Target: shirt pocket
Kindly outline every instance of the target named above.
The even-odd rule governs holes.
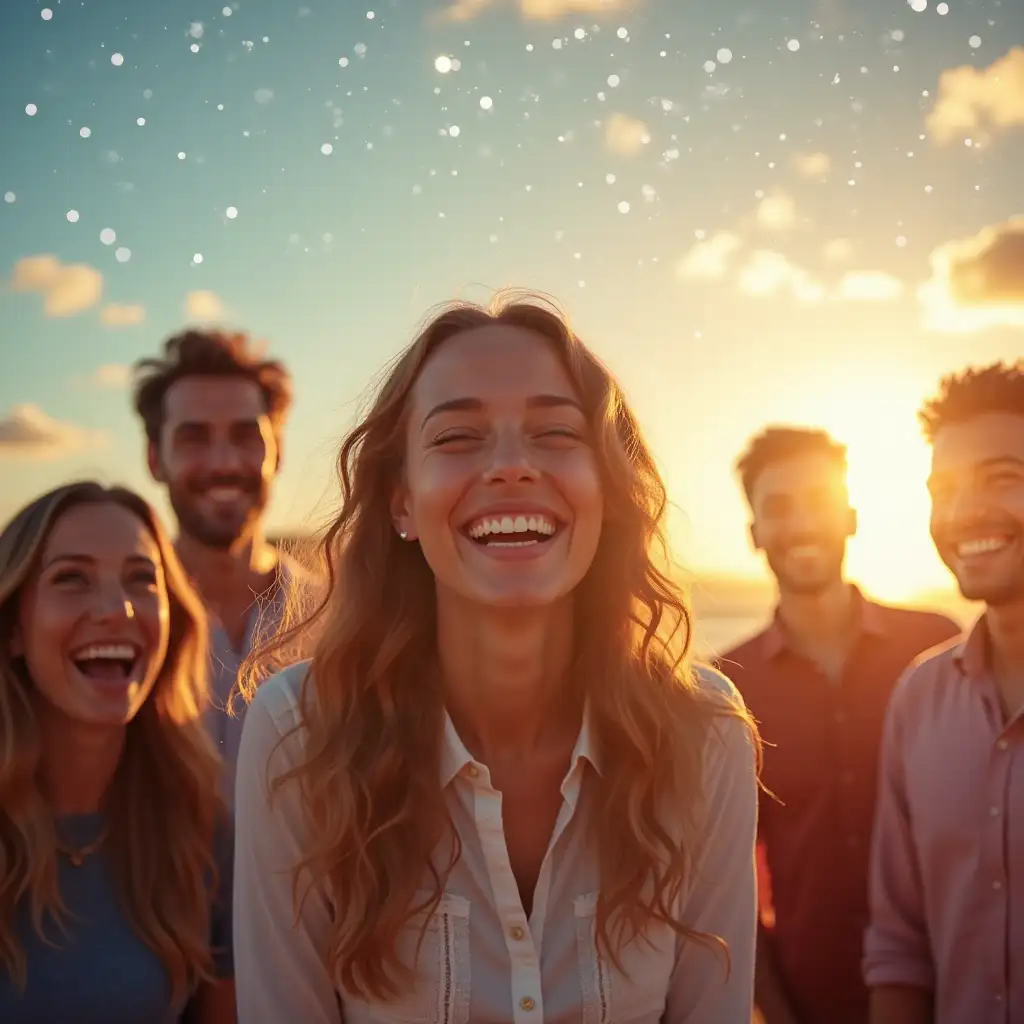
[[[386,1002],[374,1002],[367,1007],[369,1020],[374,1024],[469,1024],[471,991],[469,929],[471,904],[466,898],[444,893],[439,904],[430,914],[424,931],[422,917],[417,916],[404,927],[399,935],[396,950],[402,963],[415,966],[415,980],[411,989]],[[416,904],[425,902],[432,896],[428,892],[418,892],[415,897]]]
[[[594,891],[577,897],[574,902],[577,947],[583,1008],[582,1024],[658,1024],[662,1019],[676,959],[676,935],[667,925],[653,924],[644,938],[636,938],[618,953],[623,971],[617,969],[596,946],[596,914],[598,893]]]

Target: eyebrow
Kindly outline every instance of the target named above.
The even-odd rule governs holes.
[[[61,562],[69,562],[84,565],[91,565],[96,563],[96,559],[92,556],[86,554],[69,552],[58,552],[44,561],[43,565],[44,569]],[[156,568],[156,562],[151,558],[144,555],[131,555],[125,560],[132,563],[137,563]]]
[[[970,467],[973,470],[986,469],[990,469],[1002,466],[1011,466],[1020,468],[1024,468],[1024,458],[1010,455],[1001,455],[984,459]],[[930,474],[927,482],[930,487],[936,481],[949,473]]]
[[[485,403],[478,398],[464,397],[449,400],[441,403],[432,408],[423,419],[421,426],[425,426],[430,419],[445,412],[462,411],[470,411],[479,412],[485,408]],[[560,408],[572,408],[583,414],[583,410],[580,404],[573,398],[564,395],[546,394],[540,394],[529,397],[526,402],[527,407],[532,409],[537,408],[549,409]]]

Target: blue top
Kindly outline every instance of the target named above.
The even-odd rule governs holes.
[[[60,890],[67,909],[66,934],[44,917],[44,929],[53,946],[41,940],[34,927],[26,904],[18,922],[19,936],[27,957],[27,985],[20,993],[10,976],[0,968],[0,1022],[10,1024],[179,1024],[188,1005],[172,1004],[170,976],[157,956],[135,933],[121,905],[102,848],[75,867],[64,856],[58,857]],[[218,977],[233,977],[231,913],[233,878],[233,831],[227,828],[215,854],[221,878],[219,892],[212,911],[211,943],[215,969]],[[81,848],[98,839],[104,822],[100,814],[61,816],[55,824],[66,844]]]

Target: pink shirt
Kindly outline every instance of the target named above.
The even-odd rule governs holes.
[[[907,671],[894,693],[886,724],[872,854],[870,906],[871,922],[866,934],[864,973],[867,986],[908,985],[934,992],[936,1024],[1022,1024],[1024,1020],[1024,713],[1006,723],[987,661],[987,631],[983,618],[965,640],[932,650]]]

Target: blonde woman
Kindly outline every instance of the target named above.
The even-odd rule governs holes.
[[[0,1021],[73,1024],[226,1024],[235,1020],[230,924],[231,832],[217,789],[220,765],[199,719],[205,700],[207,636],[204,614],[151,507],[129,491],[82,481],[47,493],[20,511],[0,534]]]
[[[619,387],[555,310],[535,301],[506,301],[489,310],[461,303],[438,314],[393,366],[366,418],[345,441],[340,458],[342,509],[323,542],[332,584],[322,609],[298,630],[316,635],[313,659],[277,674],[256,691],[243,734],[236,797],[235,935],[241,1024],[411,1022],[738,1024],[751,1019],[755,916],[756,732],[728,680],[688,662],[689,616],[684,598],[660,567],[665,490]]]

